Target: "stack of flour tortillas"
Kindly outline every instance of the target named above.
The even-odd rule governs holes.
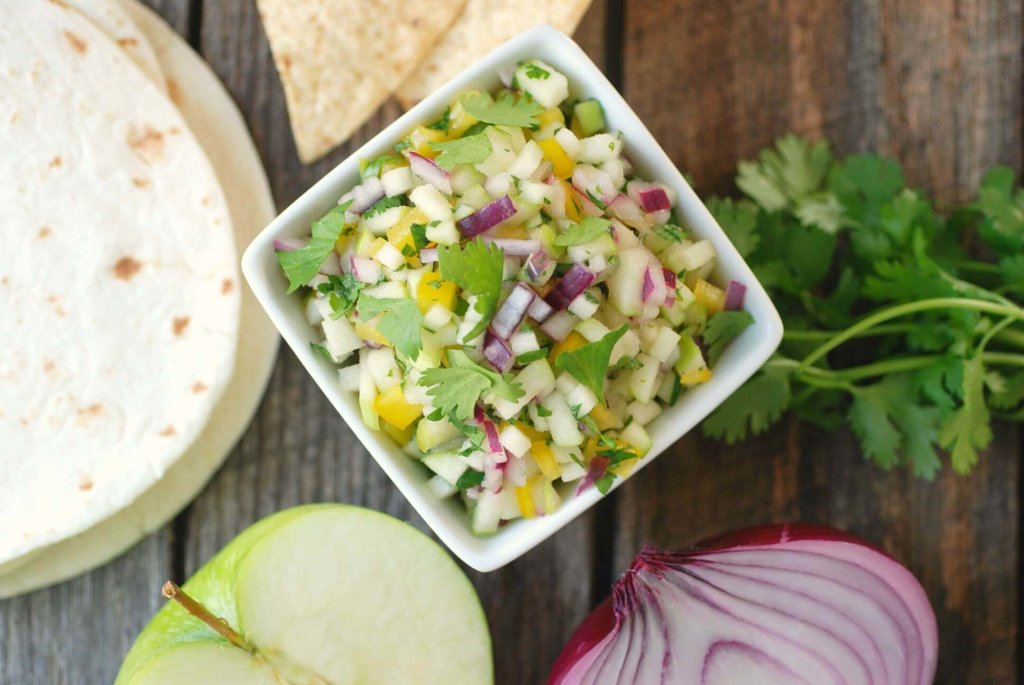
[[[162,20],[134,0],[29,0],[0,3],[0,202],[2,206],[0,272],[0,598],[66,579],[107,561],[168,520],[197,494],[249,423],[273,365],[278,337],[237,274],[237,254],[273,218],[274,208],[265,174],[240,114],[214,74]]]
[[[547,23],[568,34],[574,30],[592,0],[271,0],[256,0],[282,81],[299,157],[305,164],[314,161],[348,138],[392,93],[407,107],[426,96],[494,48],[524,30]]]

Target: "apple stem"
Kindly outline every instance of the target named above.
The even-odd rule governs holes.
[[[239,633],[230,627],[226,620],[215,615],[199,602],[193,598],[172,581],[167,581],[162,588],[162,595],[166,598],[176,601],[190,614],[203,622],[234,645],[251,653],[256,651]]]

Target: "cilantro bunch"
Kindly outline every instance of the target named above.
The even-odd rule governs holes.
[[[885,469],[906,465],[916,475],[930,480],[941,466],[944,450],[956,472],[966,475],[992,440],[991,419],[1021,420],[1024,415],[1024,198],[1010,169],[999,166],[986,173],[976,201],[941,213],[925,195],[908,187],[898,162],[875,155],[853,155],[836,160],[827,145],[788,135],[760,153],[757,160],[739,163],[737,184],[745,199],[711,199],[708,206],[768,291],[784,320],[786,332],[778,353],[703,423],[706,434],[732,442],[765,431],[787,411],[826,428],[850,427],[866,457]]]

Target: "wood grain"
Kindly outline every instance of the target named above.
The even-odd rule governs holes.
[[[576,35],[587,51],[623,89],[630,102],[676,161],[694,176],[700,192],[732,192],[735,164],[786,131],[830,138],[838,151],[879,150],[899,156],[912,182],[949,203],[969,197],[987,165],[1022,163],[1022,0],[819,2],[815,0],[597,0]],[[960,479],[947,470],[931,485],[866,465],[849,436],[823,433],[788,421],[767,435],[730,448],[691,434],[591,512],[520,560],[491,575],[470,572],[491,622],[498,683],[540,683],[563,642],[644,542],[680,548],[714,532],[767,521],[800,519],[842,526],[881,544],[918,573],[936,608],[941,630],[940,684],[1017,683],[1020,452],[1018,431],[1004,426],[974,475]],[[281,508],[307,502],[340,501],[369,506],[426,528],[332,409],[288,349],[282,349],[268,393],[254,423],[204,493],[173,524],[142,542],[113,564],[63,585],[0,604],[0,683],[110,683],[132,638],[162,602],[157,588],[166,577],[182,581],[248,524]],[[252,1],[151,0],[152,5],[197,47],[228,86],[250,126],[281,208],[401,112],[389,102],[349,142],[309,168],[297,161],[279,81]]]

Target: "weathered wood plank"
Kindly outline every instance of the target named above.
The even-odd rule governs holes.
[[[1021,8],[1018,2],[956,3],[880,3],[750,2],[627,3],[624,80],[627,96],[675,161],[695,177],[700,192],[730,192],[735,164],[786,131],[833,140],[838,151],[875,150],[894,154],[904,163],[909,179],[947,204],[971,196],[984,169],[999,162],[1021,167]],[[947,469],[934,484],[915,481],[903,473],[886,474],[863,462],[852,438],[790,425],[733,448],[690,435],[619,493],[615,560],[620,571],[643,542],[679,547],[723,529],[795,517],[845,527],[885,546],[918,573],[937,610],[942,644],[939,683],[1007,683],[1016,681],[1019,459],[1017,431],[1006,428],[970,478],[959,478]]]

